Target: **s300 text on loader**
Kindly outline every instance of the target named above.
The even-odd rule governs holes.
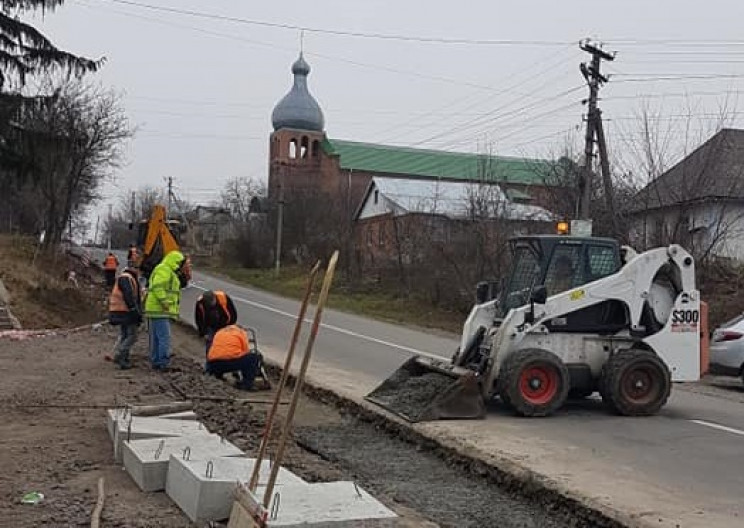
[[[477,418],[485,416],[486,403],[498,396],[504,404],[523,416],[548,416],[560,408],[568,397],[585,397],[598,390],[606,404],[619,414],[634,416],[655,414],[667,401],[673,381],[698,381],[701,372],[700,329],[702,325],[700,295],[696,288],[694,258],[678,244],[638,253],[612,239],[561,235],[521,236],[510,241],[513,264],[497,295],[490,294],[498,287],[492,283],[479,283],[476,304],[464,324],[460,346],[450,362],[418,356],[410,359],[366,398],[411,422],[451,418]]]

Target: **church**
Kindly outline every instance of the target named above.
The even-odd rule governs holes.
[[[311,68],[301,53],[292,66],[293,83],[288,93],[276,104],[271,117],[273,132],[270,137],[268,198],[271,203],[283,203],[292,208],[293,197],[316,196],[322,205],[340,216],[337,221],[343,223],[352,222],[358,240],[380,240],[375,246],[384,247],[385,223],[394,217],[425,214],[455,219],[465,217],[468,213],[463,205],[476,189],[489,188],[489,196],[497,196],[500,204],[489,213],[519,223],[552,221],[553,215],[544,207],[551,201],[546,191],[547,161],[457,152],[413,148],[335,139],[327,136],[323,111],[309,90],[308,81]]]

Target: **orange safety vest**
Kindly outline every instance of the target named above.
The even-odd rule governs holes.
[[[115,256],[111,255],[109,255],[105,258],[104,263],[104,270],[116,270],[118,267],[118,261]]]
[[[128,312],[129,308],[124,299],[123,293],[119,287],[118,279],[114,286],[109,299],[109,312]],[[138,285],[136,280],[130,273],[122,273],[121,277],[126,277],[130,282],[133,291],[136,295]]]
[[[217,302],[225,314],[229,322],[231,315],[228,306],[227,299],[226,295],[224,291],[216,291],[214,292]]]
[[[218,331],[214,337],[207,357],[208,361],[232,360],[242,358],[250,353],[247,334],[243,329],[236,325],[229,325]]]

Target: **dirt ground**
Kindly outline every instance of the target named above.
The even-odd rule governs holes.
[[[22,327],[28,329],[65,328],[83,325],[102,320],[105,316],[104,301],[106,297],[101,272],[84,267],[78,259],[62,253],[49,255],[36,251],[36,244],[32,239],[16,236],[0,235],[0,277],[10,294],[10,307],[13,314],[19,319]],[[76,285],[67,280],[67,276],[70,271],[75,271]]]
[[[0,372],[4,373],[0,394],[0,468],[0,525],[20,528],[88,526],[97,495],[97,478],[105,477],[106,499],[102,520],[105,527],[184,527],[192,525],[164,493],[144,494],[113,459],[111,442],[105,427],[105,406],[126,403],[138,404],[161,403],[199,396],[270,400],[272,392],[247,393],[201,374],[202,344],[192,333],[174,325],[172,370],[162,374],[151,371],[145,358],[145,339],[141,338],[134,351],[135,369],[120,372],[104,358],[110,354],[116,334],[105,324],[97,329],[19,341],[0,339]],[[203,401],[196,405],[196,411],[209,430],[222,434],[250,454],[257,448],[267,406],[263,404]],[[308,481],[349,480],[349,472],[293,443],[288,450],[285,465]],[[298,427],[336,424],[341,417],[326,406],[304,399],[298,411]],[[399,521],[361,524],[370,528],[436,526],[423,520],[418,514],[391,500],[385,502],[404,517]],[[31,491],[41,492],[45,497],[38,505],[23,505],[20,497]]]

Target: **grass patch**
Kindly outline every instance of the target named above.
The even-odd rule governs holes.
[[[337,274],[329,296],[328,307],[388,322],[438,329],[460,334],[466,314],[450,311],[435,307],[424,300],[403,296],[393,292],[381,291],[379,287],[369,286],[364,289],[351,288]],[[219,273],[235,281],[287,297],[300,299],[304,293],[307,271],[296,267],[283,268],[278,278],[273,270],[261,269],[229,268],[212,268],[210,271]]]

